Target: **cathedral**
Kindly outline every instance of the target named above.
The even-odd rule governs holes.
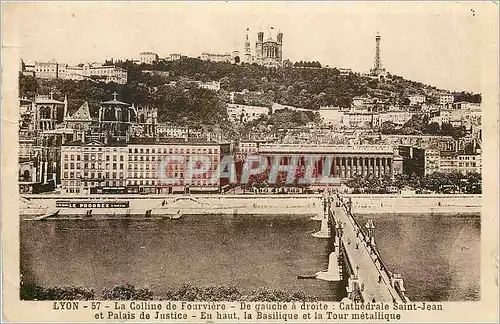
[[[254,63],[268,67],[281,67],[283,63],[283,52],[282,48],[283,44],[283,34],[279,30],[274,39],[271,31],[275,31],[273,27],[271,27],[268,32],[268,36],[266,40],[264,40],[264,32],[261,31],[257,33],[257,40],[255,44],[255,54],[251,55],[251,46],[248,33],[250,29],[247,29],[244,51],[243,62],[248,63]]]

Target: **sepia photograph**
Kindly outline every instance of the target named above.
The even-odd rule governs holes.
[[[2,197],[4,203],[19,206],[8,214],[16,241],[3,240],[3,246],[10,245],[14,277],[8,277],[19,302],[30,304],[47,301],[54,321],[59,311],[81,311],[82,303],[99,300],[110,304],[87,304],[101,321],[143,320],[162,321],[299,321],[290,304],[321,312],[323,304],[345,313],[315,312],[310,321],[339,320],[392,321],[405,312],[443,312],[447,302],[481,304],[497,274],[484,285],[485,259],[498,265],[496,200],[485,200],[483,195],[491,185],[497,190],[497,157],[489,160],[485,153],[497,155],[498,91],[498,65],[485,66],[492,56],[498,61],[497,41],[486,55],[485,22],[497,22],[498,3],[480,3],[285,2],[23,2],[2,4],[4,13],[3,52],[10,51],[10,74],[2,73],[4,83],[11,83],[10,104],[2,104],[12,135],[3,137],[2,159],[15,161],[1,176],[11,178],[12,195]],[[487,201],[494,208],[485,213]],[[496,303],[497,293],[489,301]]]

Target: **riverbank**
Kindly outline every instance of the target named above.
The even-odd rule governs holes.
[[[32,197],[25,196],[31,204],[30,208],[21,209],[22,219],[55,218],[60,219],[93,218],[117,219],[125,217],[138,218],[174,219],[187,215],[210,215],[214,214],[223,215],[284,215],[293,214],[314,216],[322,212],[322,201],[320,195],[222,195],[192,196],[188,195],[178,196],[163,196],[147,197],[143,196],[103,195],[79,196],[75,197],[61,196],[57,197],[37,195]],[[56,204],[58,200],[73,201],[105,202],[114,201],[127,201],[130,208],[58,208]],[[91,209],[91,217],[85,215]]]
[[[322,213],[322,196],[318,194],[287,195],[279,194],[271,195],[181,195],[177,196],[167,195],[146,196],[142,195],[80,195],[76,196],[60,195],[22,195],[23,202],[20,212],[22,219],[58,218],[67,219],[85,218],[86,213],[91,209],[92,218],[99,218],[112,219],[126,217],[138,218],[173,219],[188,215],[208,215],[213,214],[236,215],[274,215],[297,214],[314,216]],[[356,214],[454,214],[476,214],[481,212],[481,195],[445,195],[441,194],[429,195],[351,194],[342,196],[352,201],[352,212]],[[56,201],[71,201],[102,202],[125,201],[129,203],[129,208],[57,208]]]
[[[357,194],[343,195],[343,196],[352,200],[352,213],[355,214],[451,214],[476,214],[481,213],[482,203],[481,195],[451,195],[447,194],[403,195],[397,194],[393,195],[385,194],[372,194],[368,195]]]
[[[159,300],[182,301],[223,301],[227,302],[240,301],[283,302],[291,302],[295,301],[304,302],[310,302],[317,301],[316,297],[308,295],[299,289],[295,291],[287,291],[275,289],[268,287],[261,287],[248,291],[234,285],[200,286],[195,286],[190,283],[183,284],[176,289],[167,290],[156,294],[148,287],[144,287],[138,288],[131,284],[116,285],[111,288],[104,288],[100,295],[96,294],[94,288],[77,286],[43,287],[38,285],[27,283],[22,283],[20,290],[21,300],[94,300],[100,297],[100,300]]]

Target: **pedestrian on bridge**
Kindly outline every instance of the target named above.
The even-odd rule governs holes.
[[[382,280],[382,276],[380,274],[379,276],[378,283],[380,284]]]

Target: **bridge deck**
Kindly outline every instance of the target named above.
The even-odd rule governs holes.
[[[364,283],[364,289],[362,295],[366,302],[372,302],[373,298],[377,302],[383,301],[388,302],[392,302],[393,298],[399,303],[403,302],[397,292],[390,284],[390,279],[384,271],[381,271],[375,260],[376,256],[371,256],[370,251],[361,236],[357,237],[357,227],[351,218],[342,207],[336,207],[334,202],[331,207],[335,212],[334,219],[345,224],[342,240],[344,244],[348,258],[355,272],[357,267],[359,267],[358,278],[359,276],[359,284]],[[382,280],[379,284],[379,276],[382,276]],[[355,248],[358,243],[358,249]]]

